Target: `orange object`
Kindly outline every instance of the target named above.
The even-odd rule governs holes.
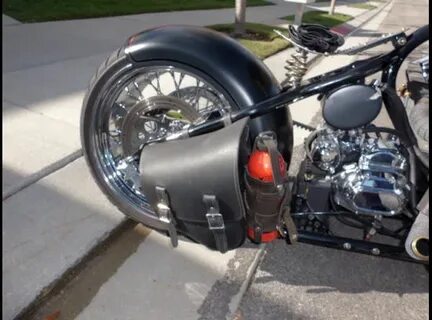
[[[43,319],[46,320],[57,320],[60,316],[60,310],[58,310],[53,313],[48,315]]]
[[[271,160],[270,156],[268,152],[264,151],[255,150],[251,155],[249,159],[248,166],[248,171],[251,177],[261,180],[265,182],[272,182],[273,178]],[[281,154],[278,157],[279,163],[279,167],[282,177],[285,177],[287,169],[286,164]]]
[[[272,241],[278,238],[279,237],[279,233],[276,229],[275,231],[267,232],[263,232],[261,235],[261,242],[263,243],[267,243]],[[254,229],[250,227],[247,230],[248,237],[253,240],[255,240],[255,236]]]

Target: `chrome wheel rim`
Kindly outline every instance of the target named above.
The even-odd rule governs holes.
[[[171,66],[151,66],[142,68],[119,78],[101,101],[93,114],[94,120],[91,127],[91,134],[94,140],[95,148],[94,152],[99,170],[104,180],[114,195],[128,202],[139,209],[151,210],[145,196],[141,191],[138,165],[140,159],[136,155],[145,141],[177,132],[189,125],[203,122],[224,115],[231,110],[231,106],[224,94],[203,78],[182,68]]]

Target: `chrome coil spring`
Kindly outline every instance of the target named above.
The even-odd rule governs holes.
[[[291,54],[290,58],[286,60],[286,66],[284,67],[287,71],[285,74],[287,82],[290,87],[297,87],[300,83],[308,68],[307,65],[308,52],[300,48],[296,48],[295,53]]]

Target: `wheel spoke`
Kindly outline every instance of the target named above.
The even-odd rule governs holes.
[[[135,82],[137,81],[133,81],[133,86],[136,91],[137,91],[138,95],[138,97],[140,101],[144,99],[144,98],[140,89],[137,83]]]
[[[138,96],[134,94],[130,91],[129,87],[125,87],[124,89],[129,97],[135,100],[136,101],[141,101],[142,99],[141,100],[140,95],[138,95]]]
[[[176,91],[175,91],[178,98],[181,98],[180,94],[180,90],[181,84],[185,76],[183,73],[179,73],[179,79],[178,83],[175,77],[175,72],[171,70],[170,69],[169,73],[171,76],[173,80]]]

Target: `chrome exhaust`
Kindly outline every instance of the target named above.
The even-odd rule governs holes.
[[[429,188],[423,197],[417,207],[419,211],[419,213],[411,228],[407,238],[405,242],[405,248],[408,254],[413,258],[417,260],[425,261],[429,261]]]
[[[423,238],[416,238],[411,244],[411,248],[416,257],[421,260],[425,260],[425,261],[429,260],[429,239]]]

